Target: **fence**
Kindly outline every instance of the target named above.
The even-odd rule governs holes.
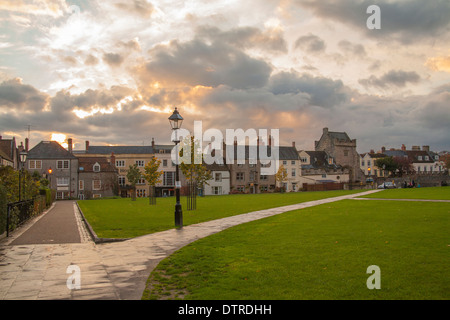
[[[14,230],[32,217],[38,215],[44,211],[47,207],[47,202],[45,196],[41,195],[29,200],[21,201],[7,204],[6,230],[6,236],[8,237],[10,232]]]

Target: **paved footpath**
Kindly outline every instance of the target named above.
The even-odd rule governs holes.
[[[46,213],[14,233],[11,237],[0,241],[0,300],[19,300],[30,299],[35,300],[76,299],[89,300],[93,299],[110,300],[140,300],[143,292],[148,276],[161,260],[190,243],[233,226],[290,211],[369,194],[379,190],[372,190],[365,192],[258,211],[206,222],[143,236],[120,242],[96,244],[90,240],[83,225],[77,207],[73,201],[56,202],[55,206]],[[73,278],[77,273],[73,271],[74,265],[79,269],[80,289],[72,288],[78,282],[68,282],[68,278]],[[52,231],[60,229],[56,233]]]

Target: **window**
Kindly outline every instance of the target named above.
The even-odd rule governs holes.
[[[175,185],[175,172],[164,172],[163,177],[163,185],[167,186],[171,186]]]
[[[79,189],[80,191],[84,190],[84,180],[79,180]]]
[[[367,166],[370,167],[371,165],[371,160],[367,160]]]
[[[116,160],[116,167],[125,167],[125,161],[123,160]]]
[[[126,182],[126,178],[123,176],[119,176],[118,179],[119,186],[125,186]]]
[[[138,167],[144,167],[145,165],[145,161],[143,160],[136,160],[135,163],[136,163]]]
[[[93,170],[95,172],[100,172],[100,164],[96,163],[95,165],[94,163]]]
[[[29,169],[42,169],[42,161],[40,160],[29,160]]]
[[[293,177],[297,176],[296,175],[296,169],[294,168],[292,168],[291,175]]]
[[[328,158],[328,162],[331,166],[333,163],[333,158],[329,157],[331,158]]]
[[[93,180],[92,183],[92,190],[101,190],[101,180]]]
[[[260,186],[260,191],[263,192],[267,192],[268,190],[268,186],[267,185],[264,185]]]
[[[292,160],[291,163],[291,165],[295,165],[295,160]]]
[[[283,162],[283,165],[287,165],[287,161],[285,159]]]
[[[429,161],[427,160],[429,160],[429,156],[425,156],[425,160]]]
[[[240,192],[245,192],[245,187],[243,186],[237,186],[237,191]]]
[[[57,169],[69,169],[69,160],[58,160],[57,163]]]
[[[221,182],[222,180],[222,174],[220,173],[215,173],[215,181],[217,182]]]
[[[305,157],[301,157],[301,162],[303,163],[307,163],[308,159]]]
[[[60,177],[58,178],[57,179],[57,186],[68,186],[69,184],[69,178],[67,177]]]
[[[326,174],[322,174],[322,178],[326,178],[328,176]]]
[[[243,172],[239,172],[237,173],[236,174],[236,180],[240,181],[244,180],[244,174]]]
[[[260,181],[267,181],[268,180],[268,176],[266,175],[260,175]]]
[[[139,179],[136,183],[138,185],[145,185],[146,181],[144,178]]]
[[[363,159],[361,162],[361,166],[365,166],[365,161]]]
[[[422,156],[418,156],[418,160],[421,161],[422,160]]]
[[[163,159],[163,167],[167,167],[168,163],[168,160],[167,159]]]
[[[221,195],[222,193],[222,187],[220,186],[213,186],[212,189],[212,193],[215,195]]]

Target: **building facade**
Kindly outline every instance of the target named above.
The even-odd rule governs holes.
[[[336,164],[349,169],[350,177],[351,182],[364,181],[364,175],[360,167],[360,156],[356,149],[356,139],[350,139],[346,132],[332,132],[327,129],[329,128],[323,128],[323,132],[319,141],[315,141],[315,151],[324,151],[335,160]]]
[[[37,171],[40,176],[46,177],[49,181],[49,185],[51,189],[56,190],[56,199],[65,199],[78,198],[78,158],[73,155],[71,139],[69,139],[69,146],[67,150],[58,143],[54,141],[42,141],[33,148],[29,150],[25,168],[32,174]]]

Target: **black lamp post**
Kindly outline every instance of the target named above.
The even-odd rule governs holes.
[[[176,160],[176,178],[175,185],[176,191],[175,189],[176,194],[175,215],[175,225],[178,229],[183,227],[183,220],[182,209],[180,201],[180,193],[181,183],[179,177],[179,171],[178,158],[179,154],[177,149]],[[176,146],[180,142],[177,134],[176,130],[180,129],[183,121],[183,119],[175,107],[174,113],[168,118],[172,129],[175,131],[175,138],[174,142]]]
[[[19,201],[22,201],[22,195],[21,180],[22,182],[23,169],[26,162],[27,157],[27,153],[26,152],[22,152],[18,155],[20,156],[21,167],[19,171]],[[25,189],[25,186],[22,188]]]

